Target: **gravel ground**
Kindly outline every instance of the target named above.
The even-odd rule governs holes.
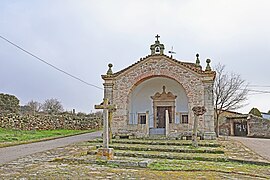
[[[82,142],[100,136],[100,132],[95,132],[76,136],[49,141],[5,148],[0,148],[0,159],[2,166],[0,163],[0,179],[19,179],[23,180],[30,179],[107,179],[266,179],[248,175],[243,172],[233,173],[227,173],[215,171],[159,171],[147,169],[137,168],[111,167],[99,164],[90,164],[80,163],[79,161],[69,162],[65,162],[61,161],[62,158],[77,157],[79,158],[84,157],[89,148]],[[231,144],[232,147],[228,147],[234,152],[239,151],[237,156],[241,154],[244,158],[260,160],[255,153],[246,150],[246,148],[241,148],[235,145],[242,143],[236,143],[223,142]],[[269,174],[269,170],[261,173],[265,175]],[[73,144],[80,141],[81,143]],[[254,172],[255,174],[260,172]]]
[[[258,154],[266,159],[270,161],[270,139],[258,138],[239,137],[236,136],[231,136],[228,138],[239,141],[240,142]]]
[[[18,159],[0,166],[0,180],[15,179],[25,180],[32,179],[88,179],[92,180],[101,179],[128,179],[132,180],[139,179],[187,179],[245,179],[249,180],[252,179],[264,179],[266,178],[255,177],[247,175],[244,173],[228,173],[209,171],[158,171],[140,168],[111,167],[97,164],[88,164],[76,162],[77,161],[66,163],[68,162],[57,161],[64,157],[83,157],[80,155],[87,151],[89,147],[87,146],[71,145],[54,149],[29,155]]]
[[[101,132],[92,132],[94,133],[89,133],[73,136],[46,141],[34,143],[8,147],[2,148],[0,148],[0,165],[25,156],[44,151],[56,148],[65,146],[79,142],[86,141],[90,139],[93,139],[101,136]]]

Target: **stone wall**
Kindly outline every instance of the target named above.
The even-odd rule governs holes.
[[[121,129],[126,130],[131,130],[134,128],[128,125],[129,112],[130,108],[130,95],[133,90],[141,83],[146,80],[155,77],[160,77],[169,78],[173,80],[182,85],[184,89],[188,99],[188,111],[190,119],[190,124],[194,123],[193,122],[193,118],[192,107],[197,106],[206,106],[208,111],[202,118],[203,124],[204,126],[202,127],[204,132],[214,132],[213,107],[212,100],[212,75],[204,75],[194,72],[175,61],[174,60],[164,56],[150,56],[134,65],[123,72],[116,75],[113,77],[109,76],[103,80],[105,80],[104,87],[104,96],[110,98],[110,100],[113,104],[117,105],[117,110],[113,117],[113,122],[112,129],[115,134]],[[109,89],[107,88],[106,84],[113,84],[113,88],[110,87],[111,93],[108,93]],[[204,96],[207,91],[207,102],[205,102]],[[135,129],[134,134],[135,132],[142,133],[138,129]],[[204,84],[207,79],[208,84]]]
[[[236,117],[227,117],[226,121],[219,126],[220,130],[220,135],[230,136],[234,136],[234,122],[241,122],[246,121],[247,123],[247,129],[248,133],[247,136],[250,137],[261,137],[270,138],[270,120],[255,116],[251,114],[247,115],[244,115]]]
[[[0,127],[3,128],[17,129],[24,130],[43,130],[64,129],[84,130],[91,129],[97,129],[101,127],[101,123],[102,119],[100,116],[79,116],[70,114],[54,115],[46,115],[42,114],[36,115],[24,115],[8,114],[4,116],[0,116]]]
[[[251,137],[263,137],[270,138],[270,120],[268,119],[264,119],[260,117],[255,116],[250,114],[248,118],[248,136]]]

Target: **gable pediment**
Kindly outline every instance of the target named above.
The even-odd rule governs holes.
[[[168,56],[164,55],[149,55],[144,58],[141,58],[140,60],[124,69],[112,74],[108,75],[102,75],[103,78],[110,77],[117,77],[128,72],[133,70],[137,68],[144,68],[147,70],[151,70],[151,68],[149,65],[149,64],[154,62],[157,63],[162,63],[164,62],[171,65],[172,66],[178,66],[178,67],[199,75],[207,74],[208,75],[215,75],[215,72],[213,71],[209,71],[211,72],[204,71],[194,63],[185,62],[179,61]],[[160,67],[163,68],[165,67]]]
[[[163,91],[162,93],[156,92],[154,96],[151,96],[151,100],[152,99],[155,101],[176,101],[174,100],[178,97],[174,95],[170,92],[167,92],[166,94],[166,88],[167,87],[163,86]]]

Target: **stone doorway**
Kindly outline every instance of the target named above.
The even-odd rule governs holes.
[[[157,122],[156,127],[159,128],[165,128],[166,126],[166,110],[168,110],[169,114],[169,120],[170,124],[172,122],[171,117],[172,119],[171,113],[172,115],[172,106],[158,106],[157,109],[157,119],[156,124]]]
[[[154,96],[150,96],[153,100],[153,113],[154,117],[153,121],[154,123],[154,127],[150,129],[150,134],[165,134],[165,132],[168,131],[169,127],[170,126],[166,127],[166,110],[168,110],[169,114],[169,123],[174,123],[175,113],[175,100],[177,96],[174,95],[170,92],[166,92],[166,88],[164,85],[162,93],[157,92]],[[165,131],[165,128],[166,129],[168,130]]]

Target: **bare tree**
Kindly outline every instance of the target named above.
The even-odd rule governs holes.
[[[234,110],[242,107],[246,105],[244,103],[247,99],[248,90],[246,81],[242,79],[240,75],[233,73],[231,73],[225,72],[225,65],[218,64],[215,68],[216,74],[216,78],[214,84],[214,102],[216,117],[216,122],[215,127],[217,136],[219,136],[219,117],[222,112],[223,111],[230,110]]]
[[[29,108],[31,112],[33,112],[34,115],[35,113],[40,111],[42,107],[42,104],[36,101],[31,100],[31,101],[27,103],[27,105]]]
[[[45,101],[42,106],[43,111],[48,113],[51,114],[55,114],[63,111],[64,110],[62,105],[61,102],[56,99],[52,98],[53,99],[49,99],[45,100]]]

